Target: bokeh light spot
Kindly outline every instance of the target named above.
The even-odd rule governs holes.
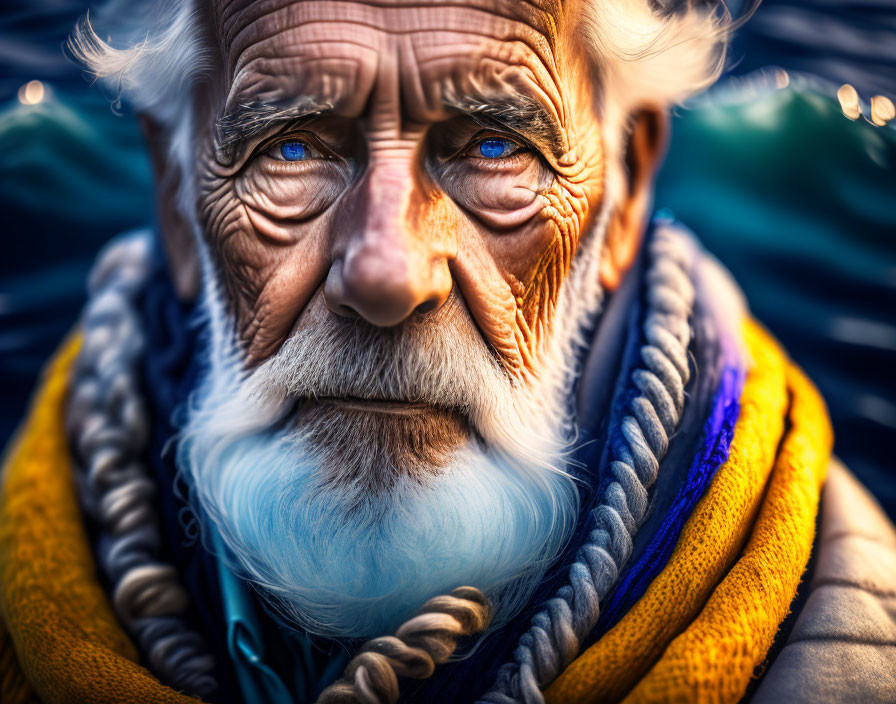
[[[892,101],[887,97],[882,95],[878,95],[871,98],[871,118],[874,124],[881,126],[885,126],[888,122],[896,117],[896,107]]]
[[[32,80],[20,87],[18,91],[18,100],[24,105],[35,105],[40,103],[44,99],[46,91],[43,82],[36,80]]]
[[[837,95],[843,114],[851,120],[857,120],[861,115],[861,111],[858,94],[855,88],[849,84],[843,84],[838,91]]]

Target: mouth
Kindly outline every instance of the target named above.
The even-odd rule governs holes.
[[[312,401],[307,402],[338,407],[347,410],[398,415],[414,415],[438,412],[444,413],[446,409],[425,403],[395,400],[372,399],[353,396],[329,396],[327,397],[320,397]]]
[[[467,443],[473,431],[467,419],[456,409],[431,403],[406,401],[394,398],[367,398],[349,395],[311,397],[301,401],[296,421],[306,440],[327,458],[328,466],[339,468],[338,473],[344,474],[347,468],[355,467],[347,476],[353,480],[392,482],[397,474],[410,477],[430,476],[449,463],[457,450]],[[376,473],[386,471],[382,477]]]

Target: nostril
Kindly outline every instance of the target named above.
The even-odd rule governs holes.
[[[343,317],[350,318],[355,318],[359,317],[359,313],[355,309],[348,305],[344,304],[339,304],[334,307],[334,312]]]
[[[438,302],[434,300],[429,300],[418,305],[414,310],[415,314],[422,315],[430,312],[434,310],[438,307]]]
[[[351,252],[347,260],[335,259],[331,267],[323,290],[324,301],[332,313],[343,318],[362,319],[378,327],[394,327],[413,315],[427,315],[439,308],[449,295],[451,278],[446,265],[431,268],[413,266],[406,253],[398,257],[393,249],[367,247]]]

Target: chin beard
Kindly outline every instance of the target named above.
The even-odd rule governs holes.
[[[429,598],[466,584],[478,587],[495,603],[493,626],[498,627],[520,610],[571,532],[577,513],[577,492],[560,459],[545,448],[564,448],[562,440],[495,423],[485,429],[492,436],[518,435],[522,440],[509,447],[488,444],[470,418],[492,417],[518,403],[513,387],[491,359],[481,369],[479,398],[490,407],[473,411],[473,404],[445,405],[451,394],[408,394],[411,377],[404,366],[385,379],[375,360],[380,354],[414,362],[407,348],[421,344],[412,335],[359,347],[354,335],[363,328],[355,322],[338,334],[328,330],[329,345],[318,339],[309,349],[326,349],[333,359],[333,338],[342,336],[339,347],[367,359],[360,367],[319,376],[317,400],[295,394],[296,387],[281,370],[302,365],[302,386],[307,387],[321,359],[308,360],[291,345],[281,352],[293,361],[275,360],[246,376],[229,367],[210,369],[178,445],[178,464],[190,484],[192,499],[207,528],[220,534],[230,566],[259,589],[286,621],[312,633],[331,637],[364,638],[391,633]],[[410,405],[369,399],[413,398]],[[444,357],[432,364],[454,365]],[[456,366],[436,367],[460,374]],[[406,354],[392,347],[395,341]]]
[[[289,624],[326,637],[364,638],[391,633],[429,598],[464,585],[477,587],[493,601],[492,630],[506,623],[525,605],[572,532],[579,512],[575,482],[566,472],[566,456],[575,434],[572,397],[582,336],[600,309],[596,255],[577,263],[564,286],[541,366],[549,371],[524,383],[511,380],[487,347],[463,305],[456,298],[422,319],[391,329],[374,328],[361,321],[328,317],[302,325],[274,356],[252,371],[245,371],[226,325],[220,298],[206,291],[214,343],[210,363],[180,438],[177,461],[191,488],[191,499],[206,528],[220,535],[225,549],[220,558],[261,592]]]
[[[304,443],[320,461],[320,479],[327,489],[356,493],[355,503],[361,505],[368,496],[379,497],[390,492],[402,481],[412,481],[424,486],[433,480],[451,461],[459,448],[464,446],[471,437],[471,431],[465,419],[458,413],[447,409],[427,407],[373,410],[362,405],[331,400],[318,402],[308,401],[302,403],[296,421],[298,431],[292,436],[297,447]]]

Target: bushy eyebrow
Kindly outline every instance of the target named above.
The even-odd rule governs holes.
[[[563,143],[563,133],[553,116],[540,101],[521,94],[491,96],[468,96],[458,97],[446,96],[443,100],[443,107],[449,112],[467,115],[480,124],[506,129],[551,152],[555,152]],[[320,102],[310,97],[302,97],[285,106],[262,102],[239,103],[217,119],[216,126],[216,145],[221,154],[233,158],[234,148],[258,136],[266,134],[277,126],[331,113],[334,109],[333,104]]]
[[[280,105],[260,102],[240,103],[218,118],[216,125],[216,140],[218,149],[228,152],[234,147],[260,135],[266,134],[278,125],[295,122],[307,118],[319,116],[333,111],[333,105],[316,101],[309,97],[304,97],[287,105]]]
[[[449,110],[462,113],[485,125],[502,127],[518,134],[538,146],[545,147],[552,153],[563,146],[563,131],[551,112],[538,100],[521,94],[513,94],[490,97],[472,96],[458,98],[446,97],[443,102]]]

